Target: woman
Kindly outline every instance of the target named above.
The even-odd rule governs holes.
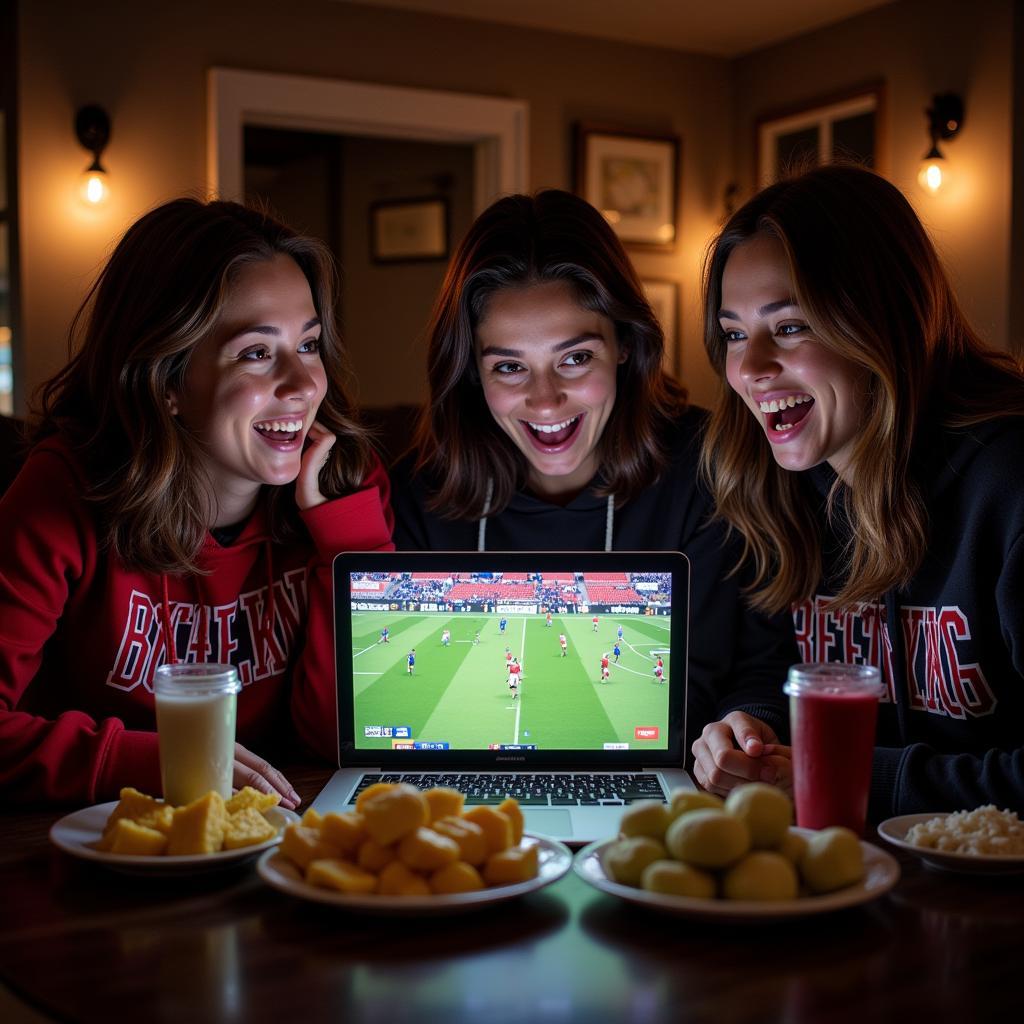
[[[342,389],[343,358],[332,315],[333,264],[323,245],[236,203],[169,202],[140,219],[121,240],[72,325],[79,352],[43,389],[36,446],[0,504],[0,787],[5,802],[91,802],[115,797],[123,784],[158,793],[160,782],[152,689],[153,669],[165,662],[231,662],[240,674],[235,782],[280,792],[287,807],[298,799],[285,778],[248,748],[264,746],[289,717],[303,740],[321,755],[336,757],[330,559],[340,550],[390,547],[388,484]]]
[[[900,813],[972,807],[989,802],[1024,810],[1024,754],[1019,723],[1024,715],[1024,515],[1024,373],[1014,359],[984,346],[963,317],[931,241],[904,196],[884,179],[862,168],[829,165],[768,188],[734,214],[710,250],[706,273],[705,344],[726,387],[708,431],[705,456],[719,514],[744,541],[744,561],[754,570],[753,604],[766,613],[793,609],[802,660],[864,662],[880,666],[888,691],[880,709],[870,811],[873,820]],[[737,783],[719,756],[728,743],[711,728],[696,748],[698,778],[720,792]]]
[[[705,721],[742,708],[759,714],[762,721],[742,717],[735,760],[750,778],[776,778],[772,764],[761,759],[761,742],[774,742],[787,725],[779,687],[796,652],[786,617],[748,612],[726,567],[736,558],[724,548],[722,528],[708,525],[712,505],[698,481],[699,444],[705,413],[687,405],[685,392],[663,370],[664,338],[621,244],[602,216],[581,198],[558,190],[500,199],[476,220],[453,258],[429,328],[428,371],[431,399],[419,426],[416,452],[399,464],[393,475],[397,547],[417,550],[681,550],[691,560],[690,721]]]

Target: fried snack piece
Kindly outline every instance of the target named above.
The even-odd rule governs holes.
[[[322,824],[323,816],[313,808],[309,806],[301,817],[300,822],[303,826],[316,829],[320,828]]]
[[[223,798],[216,791],[210,791],[202,797],[174,810],[166,851],[168,855],[190,855],[216,852],[221,849],[227,823],[227,815]]]
[[[459,846],[454,840],[427,827],[420,827],[402,838],[397,847],[398,858],[413,870],[428,873],[435,871],[459,859]]]
[[[781,844],[792,822],[793,814],[792,804],[788,796],[775,786],[757,782],[740,786],[730,792],[725,802],[725,811],[745,822],[749,830],[752,848],[756,850],[774,850]]]
[[[508,815],[492,807],[484,805],[479,805],[472,807],[463,813],[463,818],[476,824],[482,829],[487,842],[489,853],[501,852],[513,845],[513,830],[512,823]]]
[[[465,818],[447,817],[434,822],[431,827],[437,832],[452,839],[458,844],[460,851],[460,860],[470,865],[478,867],[484,863],[489,853],[487,838],[482,828],[476,823]]]
[[[101,838],[96,844],[96,850],[111,851],[113,832],[118,821],[124,819],[130,820],[165,833],[169,832],[173,808],[163,802],[129,787],[121,788],[119,802],[108,818]]]
[[[383,895],[411,896],[430,895],[430,888],[425,879],[408,868],[404,863],[396,859],[386,866],[379,875],[377,892]]]
[[[372,784],[364,790],[360,792],[356,800],[356,810],[361,812],[366,802],[379,794],[389,791],[394,788],[396,784],[381,782]]]
[[[490,855],[483,872],[484,881],[490,886],[513,884],[527,881],[537,876],[539,869],[537,847],[532,845],[528,847],[511,847]]]
[[[367,837],[359,847],[356,860],[359,866],[365,870],[378,874],[385,866],[395,860],[397,856],[395,846],[391,845],[384,846]]]
[[[782,902],[797,899],[799,881],[796,870],[791,861],[778,852],[755,849],[726,872],[722,881],[722,889],[725,899],[766,902],[771,901]]]
[[[702,868],[714,869],[728,867],[742,858],[750,850],[750,835],[745,823],[722,810],[708,808],[689,811],[672,822],[665,836],[665,844],[669,852],[674,858]]]
[[[447,787],[434,787],[424,791],[430,810],[429,824],[443,817],[460,816],[464,810],[465,798],[460,791]]]
[[[306,881],[312,885],[327,888],[332,888],[344,893],[370,893],[376,890],[378,883],[377,876],[360,868],[348,860],[331,858],[314,860],[310,864],[306,874]]]
[[[516,799],[508,797],[498,805],[497,810],[509,817],[512,824],[513,836],[512,840],[514,845],[518,845],[521,841],[524,830],[524,815]]]
[[[376,784],[380,786],[388,785],[387,789],[378,792],[364,800],[360,808],[358,800],[357,807],[363,815],[367,831],[371,838],[385,846],[428,823],[430,811],[429,805],[422,791],[408,784]]]
[[[432,874],[429,880],[430,890],[436,894],[451,894],[482,890],[485,886],[484,880],[475,867],[462,861],[456,861],[441,868]]]
[[[278,829],[266,819],[260,809],[254,806],[246,806],[229,815],[224,832],[223,843],[223,850],[231,850],[259,844],[274,838]]]
[[[636,887],[640,885],[643,872],[650,863],[668,858],[668,853],[663,843],[649,836],[634,836],[621,839],[608,848],[602,859],[603,867],[613,880],[622,884]]]
[[[304,872],[313,861],[319,859],[341,859],[341,853],[338,849],[323,841],[318,830],[301,824],[291,824],[286,827],[280,848],[281,852]]]
[[[322,840],[336,847],[346,856],[354,852],[367,837],[367,831],[364,816],[358,812],[347,812],[335,813],[331,812],[323,816],[320,826],[320,836]]]
[[[109,845],[104,848],[113,854],[155,856],[163,854],[168,844],[168,836],[162,832],[137,823],[127,818],[120,818],[109,834]]]
[[[860,843],[856,835],[847,828],[837,826],[824,829],[810,836],[799,865],[801,875],[813,893],[827,893],[853,884],[861,880],[864,874],[863,856]]]
[[[716,808],[721,809],[724,805],[724,801],[717,795],[701,791],[679,789],[673,791],[670,797],[670,815],[674,819],[690,810],[705,808]]]
[[[625,837],[640,836],[647,836],[660,841],[664,839],[668,827],[672,820],[672,816],[667,805],[659,801],[643,800],[633,804],[623,814],[620,824],[620,831]]]
[[[229,815],[246,808],[254,808],[261,813],[278,804],[280,800],[280,795],[276,793],[270,794],[261,792],[249,786],[245,786],[226,801],[225,806]]]
[[[641,888],[648,891],[665,894],[698,898],[713,898],[716,894],[716,881],[713,874],[678,861],[665,859],[652,862],[643,871],[641,877]]]

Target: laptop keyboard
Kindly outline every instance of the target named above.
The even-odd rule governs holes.
[[[425,774],[421,773],[390,773],[386,774],[364,774],[351,800],[369,786],[378,783],[407,783],[422,789],[445,786],[457,789],[465,795],[467,805],[497,805],[508,797],[514,797],[521,806],[580,806],[623,805],[642,800],[667,801],[659,778],[652,774],[599,773],[592,774],[568,773],[497,774],[493,773]]]

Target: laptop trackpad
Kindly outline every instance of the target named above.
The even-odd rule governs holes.
[[[571,815],[568,810],[549,808],[528,808],[523,808],[524,814],[524,823],[526,831],[532,831],[555,837],[567,837],[573,835]]]

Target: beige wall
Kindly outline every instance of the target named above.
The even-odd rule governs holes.
[[[884,125],[888,146],[887,176],[903,189],[930,230],[951,273],[968,316],[987,340],[1001,347],[1009,346],[1013,107],[1013,0],[905,0],[740,59],[735,62],[736,104],[736,152],[742,155],[741,180],[749,196],[754,174],[752,141],[757,115],[873,79],[885,80],[887,103]],[[944,146],[950,167],[957,177],[948,195],[928,196],[916,184],[916,172],[928,142],[924,111],[934,93],[958,91],[965,101],[964,126],[959,136]]]
[[[722,191],[732,172],[732,79],[729,61],[543,32],[313,0],[179,0],[150,4],[95,0],[87,4],[62,0],[36,0],[20,4],[20,173],[24,316],[23,396],[59,367],[66,358],[66,330],[74,309],[118,234],[145,209],[183,192],[201,191],[205,183],[205,71],[212,66],[304,74],[524,99],[530,106],[530,186],[571,186],[571,126],[583,118],[682,136],[680,239],[674,254],[637,253],[635,261],[642,277],[677,279],[682,285],[682,370],[696,398],[707,401],[713,391],[698,332],[698,271],[701,252],[720,215]],[[74,185],[88,158],[74,140],[71,124],[77,106],[98,101],[112,114],[113,131],[106,155],[113,191],[112,203],[99,215],[79,208]]]

